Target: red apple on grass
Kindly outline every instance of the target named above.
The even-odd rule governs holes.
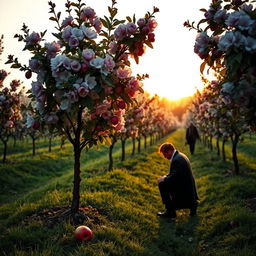
[[[74,233],[75,240],[76,239],[82,241],[88,241],[92,239],[92,231],[89,227],[85,226],[82,225],[82,226],[77,227]]]

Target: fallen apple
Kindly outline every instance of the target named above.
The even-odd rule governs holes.
[[[92,231],[89,227],[85,226],[79,226],[79,228],[78,226],[74,232],[74,235],[75,239],[82,241],[88,241],[92,239]]]

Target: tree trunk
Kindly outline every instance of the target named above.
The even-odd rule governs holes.
[[[126,139],[122,139],[121,142],[122,150],[121,161],[124,161],[125,159],[125,145]]]
[[[211,152],[213,149],[212,140],[212,136],[210,136],[209,145]]]
[[[14,139],[13,146],[14,147],[16,147],[17,143],[17,141],[16,136],[13,136],[13,141]]]
[[[2,141],[4,145],[3,154],[3,158],[2,162],[5,163],[6,162],[7,150],[7,141],[6,140],[2,140]]]
[[[112,143],[109,148],[109,164],[108,171],[112,171],[113,169],[113,149],[116,142],[116,140],[115,142],[112,138]]]
[[[48,151],[51,152],[52,150],[52,137],[50,135],[49,142],[49,147]]]
[[[65,140],[66,139],[61,139],[60,149],[63,149],[64,148]]]
[[[135,153],[135,138],[133,138],[132,141],[132,155],[136,154]]]
[[[235,174],[239,174],[239,167],[237,155],[237,146],[239,139],[239,135],[235,135],[234,139],[233,137],[232,140],[232,157],[234,164],[234,170]]]
[[[147,136],[144,136],[144,149],[148,148],[147,147]]]
[[[73,197],[71,207],[71,211],[72,215],[73,215],[78,212],[80,204],[80,184],[81,180],[80,173],[81,173],[80,168],[80,158],[81,156],[80,143],[75,143],[74,146],[74,171],[73,190]]]
[[[142,152],[141,151],[141,138],[139,137],[137,138],[138,142],[138,147],[137,150],[138,148],[138,153]]]
[[[80,162],[81,152],[83,148],[81,146],[81,141],[80,136],[81,138],[82,120],[82,116],[83,108],[80,108],[77,115],[77,126],[74,132],[75,136],[74,140],[69,140],[71,141],[73,145],[74,155],[74,170],[73,191],[73,195],[71,207],[71,213],[73,216],[73,220],[76,221],[76,214],[79,210],[80,204],[80,187],[81,177]],[[69,139],[70,138],[70,134],[68,134]]]
[[[33,156],[35,156],[35,139],[32,135],[31,138],[32,136],[32,141],[33,145],[32,152]]]
[[[216,141],[217,153],[218,157],[220,155],[220,151],[219,142],[219,136]]]
[[[226,141],[227,140],[223,139],[222,144],[222,154],[223,160],[225,163],[226,159],[225,146]]]

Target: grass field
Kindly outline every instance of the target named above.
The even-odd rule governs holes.
[[[255,161],[256,145],[255,136],[246,136],[243,142],[238,149],[241,166],[241,175],[237,176],[229,174],[232,167],[230,145],[226,146],[228,161],[225,163],[213,152],[197,143],[196,155],[190,156],[188,149],[184,144],[184,130],[178,130],[141,153],[130,157],[131,146],[128,142],[127,149],[127,160],[122,163],[119,162],[120,152],[120,144],[116,145],[114,153],[114,171],[109,172],[103,171],[108,167],[107,147],[99,147],[83,153],[82,160],[81,204],[88,208],[88,219],[83,223],[92,229],[94,233],[93,239],[86,243],[81,243],[74,240],[73,235],[74,228],[69,222],[63,222],[50,227],[45,224],[42,219],[36,217],[46,209],[50,209],[55,207],[69,205],[71,197],[73,169],[71,145],[66,144],[64,150],[59,151],[59,141],[54,141],[52,152],[48,153],[48,144],[42,141],[38,144],[37,156],[31,157],[31,148],[18,144],[16,149],[10,148],[12,154],[8,156],[10,163],[4,165],[0,163],[0,247],[1,255],[34,256],[60,256],[64,255],[73,256],[101,256],[105,255],[114,256],[133,255],[156,256],[211,256],[228,256],[232,255],[241,256],[256,256],[256,216],[253,198],[256,198],[256,165]],[[156,181],[159,176],[165,174],[168,169],[168,162],[157,153],[158,146],[164,141],[170,141],[174,143],[177,149],[188,155],[191,161],[201,202],[197,216],[190,218],[187,210],[176,211],[178,215],[175,222],[169,222],[156,217],[156,211],[163,210]]]

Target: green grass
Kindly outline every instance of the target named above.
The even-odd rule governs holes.
[[[256,149],[255,141],[247,137],[239,147],[239,155],[242,173],[238,176],[228,175],[226,171],[232,168],[232,163],[230,157],[230,145],[227,145],[228,162],[224,163],[216,156],[216,152],[211,152],[200,144],[196,145],[196,155],[190,156],[188,149],[184,144],[184,130],[178,130],[155,145],[121,163],[118,160],[120,153],[120,144],[116,145],[114,155],[116,170],[109,172],[103,170],[108,167],[107,147],[102,147],[83,153],[82,162],[81,204],[97,208],[100,213],[97,220],[91,219],[84,223],[90,227],[94,233],[93,239],[87,243],[79,243],[73,239],[74,227],[69,223],[64,222],[51,228],[45,226],[39,220],[33,219],[28,223],[27,216],[54,206],[68,205],[71,199],[72,179],[72,147],[67,144],[64,150],[60,152],[56,143],[52,153],[47,153],[47,146],[39,146],[39,154],[31,159],[30,151],[14,152],[9,157],[11,163],[6,165],[0,165],[1,202],[0,211],[0,250],[3,255],[67,256],[107,256],[139,255],[150,256],[199,256],[231,255],[242,256],[254,256],[256,251],[256,214],[246,207],[246,198],[256,194],[256,170],[252,152]],[[158,146],[165,141],[172,141],[178,149],[188,155],[191,161],[201,201],[197,216],[192,218],[188,217],[188,210],[177,211],[178,215],[176,222],[169,222],[156,217],[156,212],[163,209],[158,190],[156,181],[159,176],[165,174],[168,169],[168,162],[157,153]],[[130,155],[131,146],[129,142],[126,156]]]

